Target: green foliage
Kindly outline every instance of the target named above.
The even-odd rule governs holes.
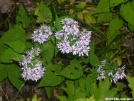
[[[75,60],[71,60],[73,61],[70,61],[70,65],[69,65],[62,70],[59,74],[60,75],[66,78],[71,79],[76,79],[80,78],[83,74],[82,67],[79,62],[80,61]]]
[[[80,98],[75,101],[96,101],[94,98],[94,96],[89,97],[91,98]]]
[[[90,46],[91,50],[90,48],[90,55],[89,53],[90,60],[90,64],[95,67],[99,65],[100,62],[98,58],[94,53],[94,43],[91,43]]]
[[[80,98],[85,98],[86,96],[85,81],[85,80],[83,77],[78,80],[74,81],[67,80],[66,83],[66,87],[62,87],[63,90],[67,93],[67,97],[63,96],[57,96],[57,98],[61,101],[75,101],[79,99]]]
[[[105,23],[111,20],[112,18],[112,13],[110,12],[104,12],[106,13],[102,13],[98,14],[98,18],[97,20],[98,24],[100,22],[105,22]]]
[[[133,87],[134,83],[134,78],[132,76],[132,78],[128,76],[126,78],[129,83],[129,85],[128,85],[132,90],[132,95],[134,98],[134,85]]]
[[[109,79],[105,79],[104,81],[100,81],[99,84],[98,88],[97,85],[94,83],[93,82],[91,88],[92,88],[90,92],[92,96],[93,95],[95,96],[93,97],[97,100],[95,101],[105,101],[105,98],[114,98],[114,96],[115,96],[117,92],[117,88],[114,88],[110,90],[110,88],[111,82],[110,84]]]
[[[12,42],[5,42],[5,44],[9,46],[11,48],[16,52],[19,53],[23,53],[26,48],[26,44],[25,46],[24,42],[18,41],[14,41]],[[20,48],[20,46],[21,46],[21,47]]]
[[[21,92],[21,89],[24,84],[24,81],[21,76],[22,70],[21,66],[19,66],[19,62],[22,61],[22,55],[28,50],[32,47],[36,46],[41,49],[41,53],[37,58],[35,55],[34,60],[39,59],[42,63],[45,70],[44,76],[42,77],[40,81],[35,83],[40,87],[43,87],[47,94],[50,99],[52,92],[53,87],[57,87],[60,93],[57,97],[60,101],[105,101],[105,98],[123,97],[127,99],[127,95],[124,94],[125,83],[117,83],[117,88],[114,88],[109,81],[107,77],[103,80],[100,80],[98,85],[96,79],[98,75],[97,70],[101,59],[113,60],[112,61],[108,61],[105,66],[102,67],[102,69],[107,70],[116,70],[119,64],[117,60],[113,61],[114,59],[121,58],[122,54],[124,55],[125,48],[121,46],[120,42],[121,43],[125,35],[122,34],[121,29],[123,26],[128,27],[130,31],[134,31],[134,0],[100,0],[97,6],[90,3],[92,5],[86,5],[88,3],[80,1],[76,2],[71,0],[69,2],[65,0],[57,0],[58,2],[51,3],[51,1],[46,2],[42,1],[38,3],[34,13],[35,14],[29,13],[21,3],[19,7],[19,10],[16,17],[16,25],[12,26],[10,23],[9,29],[0,39],[0,82],[6,78],[8,78],[13,86],[17,88],[17,90]],[[49,25],[54,33],[62,29],[61,18],[74,18],[81,22],[81,26],[94,31],[92,31],[93,36],[95,40],[90,43],[90,50],[88,56],[79,57],[68,54],[61,54],[58,49],[56,45],[57,41],[54,34],[47,41],[42,44],[34,43],[34,41],[31,41],[31,35],[26,35],[26,31],[22,28],[31,28],[30,25],[34,28],[38,27],[39,25],[44,24]],[[134,79],[127,76],[127,80],[129,83],[129,87],[133,90],[132,94],[134,98],[134,89],[133,85]],[[31,99],[27,99],[27,101],[41,101],[37,98],[37,94]],[[100,25],[102,27],[106,25],[104,33],[99,30]],[[34,15],[38,16],[36,22],[34,22]],[[70,15],[66,13],[70,10]],[[75,18],[75,12],[78,15]],[[97,16],[93,18],[93,14]],[[98,19],[96,24],[96,17]],[[70,5],[66,4],[70,2]],[[97,43],[95,42],[97,38]],[[52,23],[55,22],[55,25]],[[74,28],[76,27],[72,25]],[[29,65],[33,65],[32,63]],[[116,92],[122,93],[120,94]]]
[[[63,77],[58,75],[59,70],[61,70],[61,65],[53,64],[52,65],[51,63],[46,66],[46,71],[41,81],[38,86],[38,87],[51,86],[56,86],[61,83],[64,79]]]
[[[43,61],[44,65],[46,63],[52,62],[50,61],[52,60],[54,55],[55,55],[55,47],[53,43],[49,41],[49,42],[44,43],[42,46],[42,50],[40,50],[44,53],[42,53],[43,57]]]
[[[120,4],[127,2],[129,0],[111,0],[109,1],[110,5],[110,9],[112,7],[118,6]]]
[[[21,72],[21,71],[20,67],[15,64],[10,64],[6,66],[5,69],[7,73],[8,77],[8,78],[14,87],[16,87],[18,91],[21,91],[21,89],[24,83],[24,81],[20,79],[21,77],[20,78],[21,74],[20,76]]]
[[[9,29],[0,39],[0,45],[5,43],[6,42],[19,41],[25,42],[26,38],[25,40],[26,35],[25,37],[25,31],[21,26],[17,25],[15,25],[15,26]]]
[[[55,24],[57,31],[58,31],[62,29],[62,24],[61,26],[60,20],[56,14],[56,26]]]
[[[100,0],[100,2],[99,2],[97,7],[94,13],[102,13],[110,11],[109,8],[109,0]]]
[[[4,64],[0,64],[0,82],[7,77],[7,73],[5,69],[6,65]]]
[[[52,20],[52,15],[50,9],[45,5],[43,1],[41,1],[36,8],[35,13],[34,13],[37,17],[37,18],[36,22],[39,23],[50,23]]]
[[[3,52],[3,53],[0,58],[0,61],[6,63],[12,63],[14,59],[16,61],[21,61],[22,57],[21,55],[15,52],[10,48],[9,48],[7,49]]]
[[[30,19],[28,15],[28,13],[22,4],[20,4],[19,10],[17,15],[16,18],[16,24],[22,24],[23,28],[28,28],[30,24]]]
[[[132,8],[131,4],[132,2],[131,1],[125,4],[122,4],[120,9],[120,13],[125,20],[132,25],[134,25],[134,19],[133,21],[134,15],[134,10]],[[133,0],[133,2],[134,2],[134,1]],[[129,12],[128,13],[128,11],[129,11]]]
[[[112,41],[113,41],[114,37],[115,39],[119,33],[119,31],[123,24],[123,21],[122,20],[118,18],[115,18],[111,20],[109,26],[108,30],[107,31],[108,44],[109,43]]]

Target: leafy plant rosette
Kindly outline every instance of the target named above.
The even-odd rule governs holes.
[[[85,27],[80,26],[79,22],[68,16],[61,17],[59,18],[56,14],[54,22],[52,19],[52,14],[48,7],[41,1],[37,6],[34,14],[38,17],[36,22],[40,24],[40,26],[34,29],[33,33],[29,37],[26,33],[24,28],[30,26],[29,18],[28,18],[28,22],[23,20],[21,16],[29,17],[21,5],[19,10],[20,10],[18,15],[16,19],[17,24],[14,26],[10,26],[10,29],[4,34],[0,40],[0,73],[1,71],[0,77],[0,81],[8,77],[11,82],[19,91],[25,81],[29,80],[30,81],[35,81],[35,82],[39,81],[38,87],[45,87],[46,92],[49,97],[51,94],[50,92],[52,87],[56,86],[60,84],[65,80],[66,87],[61,87],[63,92],[67,93],[68,97],[62,96],[58,96],[58,99],[62,101],[71,101],[94,100],[99,101],[103,99],[103,96],[107,97],[108,96],[113,97],[117,94],[117,89],[112,89],[110,90],[104,89],[109,95],[106,94],[101,88],[103,84],[107,86],[108,89],[110,88],[110,80],[115,83],[119,80],[125,78],[126,76],[124,72],[125,66],[118,68],[119,66],[111,64],[106,60],[100,61],[98,57],[95,53],[94,42],[91,42],[91,37],[92,31],[88,31]],[[71,57],[69,57],[67,65],[62,63],[64,58],[63,56],[71,54]],[[100,82],[98,87],[96,85],[96,80],[105,80]],[[87,68],[91,71],[87,73],[89,74],[84,74]],[[98,88],[101,94],[100,96],[97,92]],[[83,65],[89,66],[85,68]],[[94,87],[92,91],[90,87]]]

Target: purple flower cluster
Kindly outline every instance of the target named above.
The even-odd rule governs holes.
[[[121,80],[126,77],[125,72],[124,74],[125,70],[125,66],[122,67],[117,69],[117,70],[113,75],[113,72],[112,71],[108,73],[110,74],[107,75],[112,76],[111,82],[114,82],[115,83],[119,80]]]
[[[35,41],[33,42],[38,42],[40,44],[45,43],[43,42],[47,41],[48,37],[49,39],[49,36],[53,35],[52,34],[50,27],[46,26],[47,25],[43,25],[37,29],[35,29],[33,33],[31,38]]]
[[[99,74],[97,78],[97,80],[105,79],[106,78],[105,75],[105,69],[104,71],[102,67],[105,66],[106,62],[106,60],[102,60],[104,61],[101,61],[101,65],[98,65],[97,73]]]
[[[32,48],[30,51],[26,52],[26,55],[23,55],[23,59],[20,63],[20,66],[24,66],[22,68],[23,72],[22,73],[22,78],[24,78],[24,80],[28,80],[37,81],[38,80],[43,76],[45,69],[46,68],[42,67],[42,62],[36,59],[33,58],[37,56],[40,54],[40,49],[38,48]]]
[[[111,77],[111,82],[114,82],[115,84],[118,80],[121,80],[127,76],[125,75],[125,66],[122,67],[120,68],[117,68],[116,70],[105,70],[103,69],[103,66],[105,66],[106,65],[106,60],[101,61],[101,65],[98,65],[97,73],[98,73],[98,77],[97,77],[97,80],[105,79],[106,78],[106,75],[108,76]],[[107,73],[107,74],[106,74]]]
[[[64,54],[65,53],[73,53],[73,55],[77,55],[82,56],[87,55],[88,57],[88,52],[90,48],[89,45],[89,44],[91,40],[90,39],[91,35],[91,31],[87,31],[86,29],[81,30],[79,29],[80,25],[79,27],[78,22],[70,18],[66,18],[62,20],[61,21],[62,26],[63,24],[62,29],[62,30],[56,32],[55,35],[55,36],[58,41],[57,46],[60,51]]]

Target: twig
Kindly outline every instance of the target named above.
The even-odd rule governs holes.
[[[9,101],[8,97],[3,90],[1,86],[0,85],[0,89],[4,95],[6,97],[7,101]]]

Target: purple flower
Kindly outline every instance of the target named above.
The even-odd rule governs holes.
[[[43,25],[37,29],[35,29],[34,33],[33,33],[31,38],[32,38],[34,42],[38,42],[40,44],[44,44],[42,43],[46,42],[50,35],[51,37],[52,33],[50,27],[46,26],[47,25]]]

